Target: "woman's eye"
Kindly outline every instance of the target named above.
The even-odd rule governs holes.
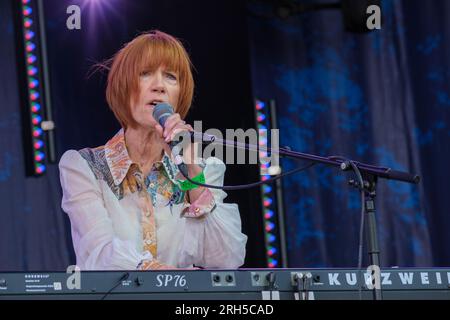
[[[167,73],[166,75],[169,79],[173,80],[177,80],[177,76],[175,74],[171,73]]]
[[[150,71],[144,71],[140,73],[140,76],[145,77],[145,76],[149,76],[150,75]]]

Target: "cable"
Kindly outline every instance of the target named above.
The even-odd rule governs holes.
[[[192,180],[189,176],[187,172],[187,168],[186,164],[182,163],[178,165],[179,171],[181,172],[185,179],[194,184],[203,187],[215,189],[219,189],[229,191],[247,189],[266,184],[281,178],[307,169],[317,164],[316,162],[312,162],[307,165],[303,167],[297,168],[279,175],[273,177],[266,180],[247,184],[231,186],[218,186],[200,183]],[[201,139],[200,143],[208,145],[213,144],[218,144],[228,146],[232,146],[236,148],[243,149],[250,151],[268,151],[279,154],[284,155],[294,155],[296,154],[287,148],[281,148],[277,151],[260,146],[256,146],[234,141],[226,140],[215,137],[209,141]],[[172,151],[177,150],[174,155],[175,158],[178,157],[179,153],[182,150],[176,149],[172,149]]]
[[[114,286],[100,299],[103,300],[117,287],[117,286],[121,284],[121,282],[127,279],[128,279],[129,275],[129,272],[125,272],[127,273],[124,273]]]
[[[359,181],[361,198],[361,218],[359,238],[358,262],[357,270],[358,269],[361,273],[362,271],[362,260],[363,248],[364,226],[365,211],[364,209],[365,203],[364,186],[364,182],[361,174],[360,171],[353,161],[349,161],[351,166],[357,177]],[[362,284],[361,286],[360,284],[358,294],[359,292],[359,300],[362,300]]]
[[[317,164],[317,163],[312,162],[307,165],[302,167],[291,170],[263,181],[260,181],[248,184],[229,186],[219,186],[200,183],[192,180],[184,170],[180,170],[183,176],[190,182],[194,184],[202,187],[232,191],[233,190],[239,190],[252,188],[264,184],[266,184],[281,178],[298,172],[303,171]]]
[[[352,161],[340,156],[330,156],[329,159],[338,159],[343,161],[343,166],[345,166],[340,168],[344,170],[350,166],[356,175],[358,180],[361,198],[361,212],[359,236],[358,255],[357,270],[359,270],[361,276],[362,266],[363,244],[364,233],[365,205],[364,182],[360,171],[356,164]],[[359,300],[362,300],[362,291],[361,293],[362,286],[360,286],[358,291],[359,295]],[[364,276],[363,278],[363,284],[364,282]]]
[[[298,300],[304,300],[303,294],[303,277],[300,277],[298,273],[295,273],[294,278],[295,284],[296,282],[296,287],[298,295]]]

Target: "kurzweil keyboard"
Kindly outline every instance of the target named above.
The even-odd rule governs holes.
[[[90,271],[68,273],[62,272],[16,272],[0,273],[0,299],[116,299],[221,300],[281,300],[362,299],[367,300],[373,298],[373,288],[381,289],[383,299],[450,299],[450,268],[434,268],[430,269],[412,268],[391,268],[379,270],[377,279],[371,276],[371,271],[350,269],[263,269],[146,271]]]

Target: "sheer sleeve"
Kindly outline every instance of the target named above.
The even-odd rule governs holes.
[[[122,240],[115,234],[112,223],[104,204],[99,182],[87,163],[76,150],[68,150],[62,157],[59,164],[61,185],[63,190],[62,207],[69,217],[71,222],[74,248],[77,258],[77,263],[80,268],[86,270],[115,270],[119,269],[134,270],[142,260],[152,259],[151,254],[147,251],[143,254],[137,251],[132,241]]]
[[[214,205],[211,211],[198,217],[186,217],[185,229],[179,253],[179,267],[185,267],[193,264],[209,268],[236,268],[242,265],[245,257],[247,236],[241,232],[241,222],[239,210],[237,205],[225,203],[223,201],[227,195],[223,190],[217,189],[209,189],[208,192],[212,193]],[[205,162],[204,172],[206,183],[214,185],[223,185],[225,169],[225,165],[220,159],[213,157],[209,157]]]

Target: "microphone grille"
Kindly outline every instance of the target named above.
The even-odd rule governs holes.
[[[153,117],[160,125],[164,127],[164,124],[167,118],[167,117],[171,116],[174,112],[173,108],[170,104],[163,102],[162,103],[158,103],[154,108],[153,113]]]

